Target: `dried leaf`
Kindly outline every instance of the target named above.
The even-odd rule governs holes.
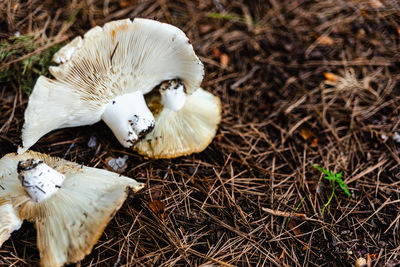
[[[299,131],[300,136],[306,141],[309,142],[311,147],[317,147],[318,145],[318,139],[314,133],[310,130],[306,128],[304,128]]]
[[[133,0],[126,0],[128,1],[124,1],[120,2],[120,7],[121,7],[123,8],[134,4],[136,2]]]
[[[326,79],[327,80],[332,82],[336,82],[338,80],[339,76],[333,73],[329,72],[325,72],[323,73]]]
[[[372,260],[370,254],[367,254],[367,267],[370,267],[372,263]]]
[[[165,213],[165,204],[159,200],[154,200],[148,203],[149,207],[156,215],[158,217],[163,221],[165,221],[166,214]]]
[[[282,252],[279,258],[279,259],[283,259],[285,252],[285,250],[282,250]]]
[[[363,9],[360,9],[361,13],[362,16],[365,17],[369,17],[368,14],[367,10]]]
[[[220,55],[220,62],[222,67],[225,68],[228,66],[229,60],[229,56],[226,54],[224,53]]]
[[[299,133],[304,140],[306,141],[312,138],[315,138],[316,137],[314,133],[310,130],[306,128],[302,128],[304,129],[301,129]]]
[[[317,138],[313,138],[311,143],[310,146],[313,147],[318,147],[318,139]]]
[[[334,44],[334,40],[331,37],[327,36],[321,36],[317,39],[317,43],[318,43],[322,45],[332,45]]]
[[[217,48],[212,48],[212,52],[214,57],[220,57],[221,53],[219,49]]]

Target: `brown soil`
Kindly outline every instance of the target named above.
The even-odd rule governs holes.
[[[353,266],[358,258],[364,257],[371,266],[400,266],[400,140],[395,141],[400,132],[400,3],[391,0],[261,1],[238,1],[218,0],[196,1],[129,1],[93,1],[5,0],[0,3],[0,37],[3,41],[16,34],[35,34],[33,56],[54,45],[83,34],[92,27],[116,19],[140,17],[151,18],[176,25],[187,34],[207,71],[202,86],[220,97],[223,104],[223,118],[215,139],[203,153],[170,160],[148,160],[131,151],[122,148],[104,123],[84,127],[56,130],[43,137],[32,149],[86,165],[111,170],[106,161],[111,158],[128,156],[127,167],[122,174],[146,183],[148,188],[139,194],[131,195],[107,228],[92,252],[78,266]],[[0,59],[0,73],[8,68],[12,74],[0,81],[0,156],[17,150],[28,96],[23,89],[24,77],[38,77],[34,65],[22,75],[24,55],[10,55]],[[39,261],[34,226],[26,222],[0,249],[0,266],[37,266]],[[332,200],[322,216],[322,209],[332,193],[332,186],[312,164],[342,173],[352,197],[337,186]],[[165,214],[163,218],[163,205],[153,201],[158,200],[165,204]],[[87,146],[94,136],[97,143]]]

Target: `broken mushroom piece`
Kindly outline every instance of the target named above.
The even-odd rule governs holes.
[[[145,186],[130,178],[107,171],[83,166],[61,159],[34,152],[29,151],[22,154],[8,154],[0,160],[0,247],[13,231],[19,229],[24,219],[34,223],[37,231],[37,243],[41,259],[41,266],[49,267],[58,266],[79,261],[89,254],[108,223],[121,206],[126,198],[129,188],[136,192]]]
[[[171,25],[148,19],[127,19],[108,23],[101,27],[97,26],[87,32],[83,38],[77,37],[54,55],[54,59],[60,65],[50,67],[50,71],[55,79],[51,79],[41,76],[36,83],[29,100],[28,106],[25,112],[25,121],[22,131],[22,145],[17,152],[22,153],[28,149],[47,133],[53,130],[62,128],[93,124],[103,119],[113,132],[123,146],[130,147],[146,135],[154,126],[154,118],[145,103],[143,96],[164,81],[180,79],[184,85],[187,94],[191,94],[199,87],[204,75],[203,65],[194,52],[193,48],[185,34],[179,29]]]
[[[202,151],[209,145],[215,135],[219,123],[221,119],[221,104],[219,98],[208,92],[200,88],[190,95],[185,94],[185,89],[183,84],[178,80],[164,82],[159,89],[159,93],[155,92],[150,94],[147,98],[147,103],[155,118],[155,127],[145,138],[137,143],[134,148],[138,153],[151,158],[170,158],[182,156]]]

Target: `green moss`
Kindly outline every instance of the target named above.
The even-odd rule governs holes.
[[[31,53],[32,55],[17,62],[4,67],[0,69],[0,79],[1,83],[15,83],[21,87],[21,91],[29,95],[32,90],[37,78],[41,75],[49,76],[48,68],[51,64],[51,60],[54,53],[63,45],[57,44],[41,51],[35,52],[37,49],[46,44],[39,43],[36,36],[31,34],[26,34],[28,35],[14,36],[0,42],[0,62],[4,63],[12,61]]]

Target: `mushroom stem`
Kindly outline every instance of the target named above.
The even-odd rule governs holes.
[[[104,113],[102,115],[103,120],[113,132],[121,144],[125,147],[129,148],[137,142],[153,129],[155,121],[153,115],[147,106],[142,92],[137,91],[135,92],[119,96],[118,96],[106,106]]]
[[[23,186],[33,201],[40,202],[48,198],[58,191],[62,184],[65,178],[65,176],[50,167],[42,161],[35,159],[29,159],[18,162],[18,172],[19,176],[18,176]]]
[[[183,84],[180,80],[175,79],[173,80],[167,81],[162,83],[159,90],[161,95],[161,102],[163,106],[172,110],[177,111],[181,109],[184,105],[186,100],[186,97],[185,88]]]

